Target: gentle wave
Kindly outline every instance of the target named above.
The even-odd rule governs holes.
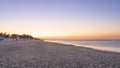
[[[65,44],[72,44],[72,45],[86,47],[91,48],[99,50],[108,51],[115,52],[119,52],[120,54],[120,41],[75,41],[61,40],[47,40],[47,41],[60,43]]]

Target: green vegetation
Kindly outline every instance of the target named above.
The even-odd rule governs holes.
[[[34,39],[34,37],[30,35],[24,34],[20,35],[18,34],[14,34],[4,33],[0,32],[0,38],[7,39],[7,38],[14,39],[18,38],[23,39]]]
[[[12,34],[0,32],[0,41],[3,41],[5,39],[12,39],[17,41],[20,40],[28,40],[28,39],[30,40],[35,39],[33,40],[37,40],[44,41],[42,39],[33,37],[33,36],[26,34],[21,34],[23,35],[17,34]]]

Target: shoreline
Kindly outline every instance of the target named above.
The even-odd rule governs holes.
[[[0,42],[0,67],[3,68],[56,68],[89,68],[119,68],[120,66],[120,53],[109,52],[107,51],[102,51],[94,49],[77,46],[64,44],[59,43],[55,43],[43,41],[35,40],[29,40],[31,41],[27,41],[21,42],[22,41],[16,42],[9,42],[5,44],[1,44]]]
[[[67,46],[72,46],[76,47],[80,48],[78,47],[83,48],[90,49],[99,51],[108,52],[115,53],[119,53],[120,55],[120,52],[115,51],[103,50],[93,48],[82,46],[77,45],[73,44],[69,44],[61,43],[57,42],[59,43],[55,42],[51,42],[47,41],[49,43],[62,44],[60,45]]]
[[[119,48],[114,47],[110,47],[104,46],[104,48],[102,44],[102,46],[97,45],[99,46],[94,45],[96,46],[91,45],[87,45],[86,43],[86,45],[82,44],[78,44],[78,42],[74,43],[76,42],[65,40],[66,41],[54,40],[46,40],[47,42],[58,43],[66,45],[73,45],[74,46],[88,48],[102,51],[106,51],[111,52],[120,53],[120,52]],[[87,41],[86,40],[86,42],[87,42]]]

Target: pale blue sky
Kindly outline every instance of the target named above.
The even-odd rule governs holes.
[[[106,34],[120,34],[120,0],[0,0],[0,27],[1,27],[0,31],[4,32],[17,33],[25,33],[40,37],[45,36],[43,37],[52,36],[59,36],[78,35],[83,36],[83,35]]]

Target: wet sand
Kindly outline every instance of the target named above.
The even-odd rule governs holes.
[[[109,52],[105,51],[101,51],[93,49],[88,48],[80,47],[69,45],[54,43],[48,42],[44,42],[36,40],[31,40],[33,41],[28,41],[6,42],[0,42],[0,68],[120,68],[120,53]]]

